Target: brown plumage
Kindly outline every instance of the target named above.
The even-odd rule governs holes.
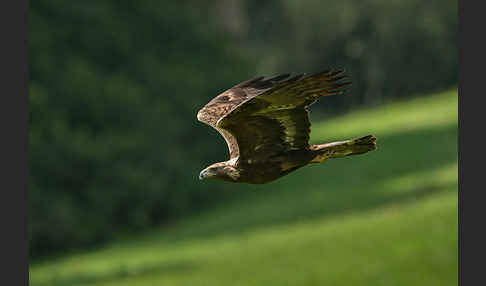
[[[343,87],[351,83],[345,80],[344,70],[322,72],[308,76],[302,75],[292,76],[285,74],[269,78],[260,77],[243,82],[220,94],[203,107],[197,114],[198,120],[215,128],[226,140],[229,150],[230,160],[213,164],[200,172],[200,179],[209,178],[214,178],[231,182],[243,182],[257,184],[269,182],[279,178],[297,169],[310,163],[321,163],[330,158],[335,158],[364,153],[376,149],[375,137],[370,135],[356,139],[317,145],[309,145],[310,122],[307,108],[314,103],[322,96],[340,94],[344,92]]]

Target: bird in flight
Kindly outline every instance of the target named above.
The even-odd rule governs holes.
[[[341,94],[345,91],[343,87],[349,85],[343,70],[330,70],[307,76],[303,74],[290,77],[290,74],[283,74],[269,78],[259,77],[240,83],[217,96],[204,106],[197,114],[198,120],[214,128],[224,137],[229,149],[229,160],[212,164],[200,172],[199,179],[211,178],[231,182],[240,183],[261,184],[273,181],[301,167],[311,164],[319,164],[331,158],[339,158],[351,155],[362,154],[376,149],[376,138],[372,135],[365,136],[360,138],[324,144],[309,145],[310,124],[308,108],[322,96]]]

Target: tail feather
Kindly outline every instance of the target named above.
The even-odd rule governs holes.
[[[314,145],[310,146],[311,150],[315,151],[316,155],[310,163],[321,163],[325,161],[330,158],[339,158],[352,155],[362,154],[376,149],[376,137],[372,135],[368,135],[360,138],[349,140],[324,144]]]

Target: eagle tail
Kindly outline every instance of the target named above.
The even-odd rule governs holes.
[[[321,163],[325,161],[330,158],[339,158],[352,155],[362,154],[376,149],[376,137],[372,135],[368,135],[360,138],[343,141],[329,143],[325,144],[313,145],[309,148],[316,153],[315,157],[309,163]]]

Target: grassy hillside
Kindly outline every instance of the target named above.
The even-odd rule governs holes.
[[[226,204],[144,235],[129,238],[100,250],[77,254],[31,265],[31,285],[298,285],[457,285],[457,90],[440,94],[392,104],[375,109],[365,110],[325,122],[313,124],[311,138],[316,143],[374,134],[378,137],[378,150],[368,154],[333,160],[321,165],[305,167],[275,182],[262,186],[234,185],[228,184],[228,192],[234,192],[238,199]]]

